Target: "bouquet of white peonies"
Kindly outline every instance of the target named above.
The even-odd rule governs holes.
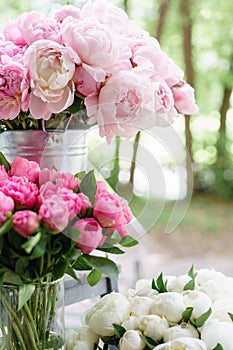
[[[83,325],[79,330],[67,330],[67,350],[92,350],[96,349],[101,350],[109,349],[110,344],[114,349],[127,350],[146,350],[150,349],[159,350],[233,350],[232,336],[233,332],[233,301],[232,297],[233,283],[233,278],[225,276],[223,273],[207,269],[201,269],[196,272],[193,265],[187,274],[178,276],[165,276],[161,273],[157,279],[150,280],[142,279],[136,282],[135,289],[129,289],[122,293],[114,292],[105,296],[83,315]]]

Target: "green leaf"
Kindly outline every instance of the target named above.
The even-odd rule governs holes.
[[[94,203],[95,196],[97,187],[96,182],[95,176],[94,174],[94,170],[92,170],[88,173],[87,173],[81,182],[79,187],[79,191],[83,193],[88,197],[92,204]]]
[[[4,235],[6,233],[12,228],[12,215],[10,218],[6,220],[0,228],[0,237]]]
[[[113,246],[113,245],[118,243],[121,242],[122,239],[118,231],[114,230],[111,234],[108,234],[105,240],[105,244],[107,244]]]
[[[91,266],[105,274],[108,277],[114,280],[117,280],[118,276],[118,269],[116,264],[112,261],[104,257],[99,257],[91,255],[84,255],[85,258]]]
[[[114,247],[110,245],[105,245],[98,247],[97,250],[103,251],[108,253],[115,254],[124,254],[125,252],[119,248],[118,247]]]
[[[195,288],[195,281],[196,280],[192,279],[184,286],[184,291],[187,290],[194,290]]]
[[[160,344],[160,342],[156,341],[153,339],[149,337],[143,336],[145,335],[140,335],[141,338],[145,343],[149,349],[154,349],[155,347],[156,346]]]
[[[182,321],[186,323],[188,323],[188,321],[189,321],[193,311],[193,307],[187,307],[186,309],[182,314]]]
[[[232,322],[233,320],[233,314],[229,312],[228,313],[228,314],[231,319]]]
[[[83,180],[84,176],[85,178],[86,172],[85,171],[81,171],[81,172],[75,174],[74,176],[79,179],[82,180]]]
[[[124,236],[121,240],[120,243],[120,244],[125,247],[132,247],[138,244],[139,242],[129,235]]]
[[[156,281],[156,283],[154,279],[152,281],[152,289],[156,290],[160,293],[163,293],[168,291],[167,288],[167,281],[164,282],[163,278],[163,274],[161,273],[158,277]]]
[[[68,266],[68,262],[63,258],[62,258],[58,261],[59,262],[55,264],[53,270],[53,275],[54,279],[58,279],[62,277],[63,277],[66,272]]]
[[[35,284],[20,284],[19,287],[18,307],[18,310],[20,310],[30,298],[32,295],[35,289]]]
[[[26,257],[21,257],[16,261],[15,266],[15,270],[16,274],[21,275],[26,274],[24,273],[28,271],[28,267],[30,263],[30,259],[27,255]]]
[[[203,326],[205,322],[209,317],[212,312],[212,310],[210,307],[208,311],[204,313],[196,319],[194,321],[196,327],[198,327],[198,328]]]
[[[126,331],[126,329],[120,325],[116,324],[113,324],[114,329],[115,333],[118,338],[122,338],[124,334]]]
[[[195,270],[195,268],[193,264],[192,266],[188,272],[188,277],[189,275],[192,279],[196,278],[197,274]]]
[[[4,278],[4,283],[9,284],[19,285],[23,282],[22,281],[19,275],[15,273],[12,271],[7,271],[6,273],[5,271]]]
[[[68,263],[67,266],[66,270],[66,274],[70,275],[72,278],[78,281],[79,279],[75,272],[75,271],[72,266]]]
[[[10,168],[10,164],[7,160],[2,152],[0,152],[0,165],[3,165],[5,167],[6,171],[9,171],[11,167]]]
[[[92,269],[92,265],[88,263],[88,261],[82,256],[84,255],[80,255],[73,265],[72,265],[75,270],[80,270],[78,271],[86,270],[90,270]]]
[[[39,232],[34,236],[29,237],[25,243],[20,246],[25,250],[25,252],[28,254],[30,254],[33,249],[38,243],[40,240],[41,236],[41,232]]]
[[[100,338],[103,343],[105,344],[114,345],[119,345],[117,344],[116,343],[116,338],[113,336],[104,336]]]
[[[101,278],[102,276],[102,272],[98,270],[94,269],[88,274],[87,278],[87,282],[88,282],[90,286],[93,286],[97,284]]]
[[[224,350],[224,348],[218,343],[214,349],[211,350]]]
[[[45,254],[46,250],[47,241],[48,241],[47,237],[43,237],[43,235],[40,240],[33,250],[32,254],[30,256],[31,261],[33,259],[35,259],[41,257]]]

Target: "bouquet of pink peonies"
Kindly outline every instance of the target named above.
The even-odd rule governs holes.
[[[89,283],[93,285],[97,283],[103,273],[113,278],[117,278],[117,266],[106,257],[90,255],[94,249],[108,253],[124,253],[121,249],[114,245],[118,244],[129,247],[138,243],[127,234],[127,225],[132,219],[132,215],[126,200],[114,193],[109,192],[105,183],[101,181],[96,181],[93,170],[86,174],[82,173],[75,175],[60,172],[53,169],[41,169],[37,163],[20,157],[15,158],[11,164],[7,163],[3,155],[1,153],[0,180],[0,244],[1,248],[0,265],[1,283],[13,283],[22,284],[45,280],[55,280],[67,273],[76,278],[74,270],[91,270],[87,278]],[[24,268],[19,275],[17,267],[23,259]]]
[[[113,279],[117,279],[118,269],[115,263],[107,257],[109,253],[120,254],[125,252],[118,246],[129,247],[138,243],[127,234],[127,225],[133,219],[127,201],[114,193],[109,192],[105,183],[101,181],[96,181],[93,170],[86,174],[84,172],[74,175],[45,168],[41,170],[37,163],[20,157],[15,158],[10,165],[1,152],[0,154],[0,310],[1,315],[0,324],[0,349],[9,350],[25,350],[64,349],[64,332],[54,333],[51,328],[54,324],[60,326],[64,320],[55,321],[59,290],[59,281],[66,274],[78,280],[76,271],[85,270],[89,271],[86,278],[91,286],[95,285],[101,278],[103,274]],[[92,254],[93,250],[98,250],[100,254]]]
[[[158,41],[131,21],[123,10],[106,1],[97,0],[85,4],[81,9],[70,5],[63,6],[53,15],[49,17],[37,12],[22,13],[15,21],[11,21],[6,25],[0,38],[0,123],[2,131],[20,129],[42,129],[44,124],[56,126],[66,121],[67,117],[80,112],[80,119],[89,125],[98,124],[101,137],[105,135],[109,142],[115,134],[122,137],[132,137],[140,130],[150,128],[155,125],[169,125],[179,113],[190,115],[196,113],[198,109],[195,103],[193,88],[183,80],[184,73],[160,47]]]

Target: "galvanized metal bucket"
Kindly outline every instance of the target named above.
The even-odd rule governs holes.
[[[24,157],[30,160],[36,161],[40,166],[42,168],[55,168],[60,171],[67,171],[74,173],[87,169],[88,149],[86,139],[86,130],[77,130],[55,131],[48,132],[41,130],[19,130],[5,131],[0,134],[0,150],[10,162],[16,157]]]

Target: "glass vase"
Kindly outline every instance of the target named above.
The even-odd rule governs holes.
[[[1,331],[0,350],[65,350],[65,344],[64,309],[64,288],[63,279],[55,281],[41,284],[36,284],[33,293],[23,306],[19,306],[19,287],[14,285],[5,285],[0,292],[0,325]]]

